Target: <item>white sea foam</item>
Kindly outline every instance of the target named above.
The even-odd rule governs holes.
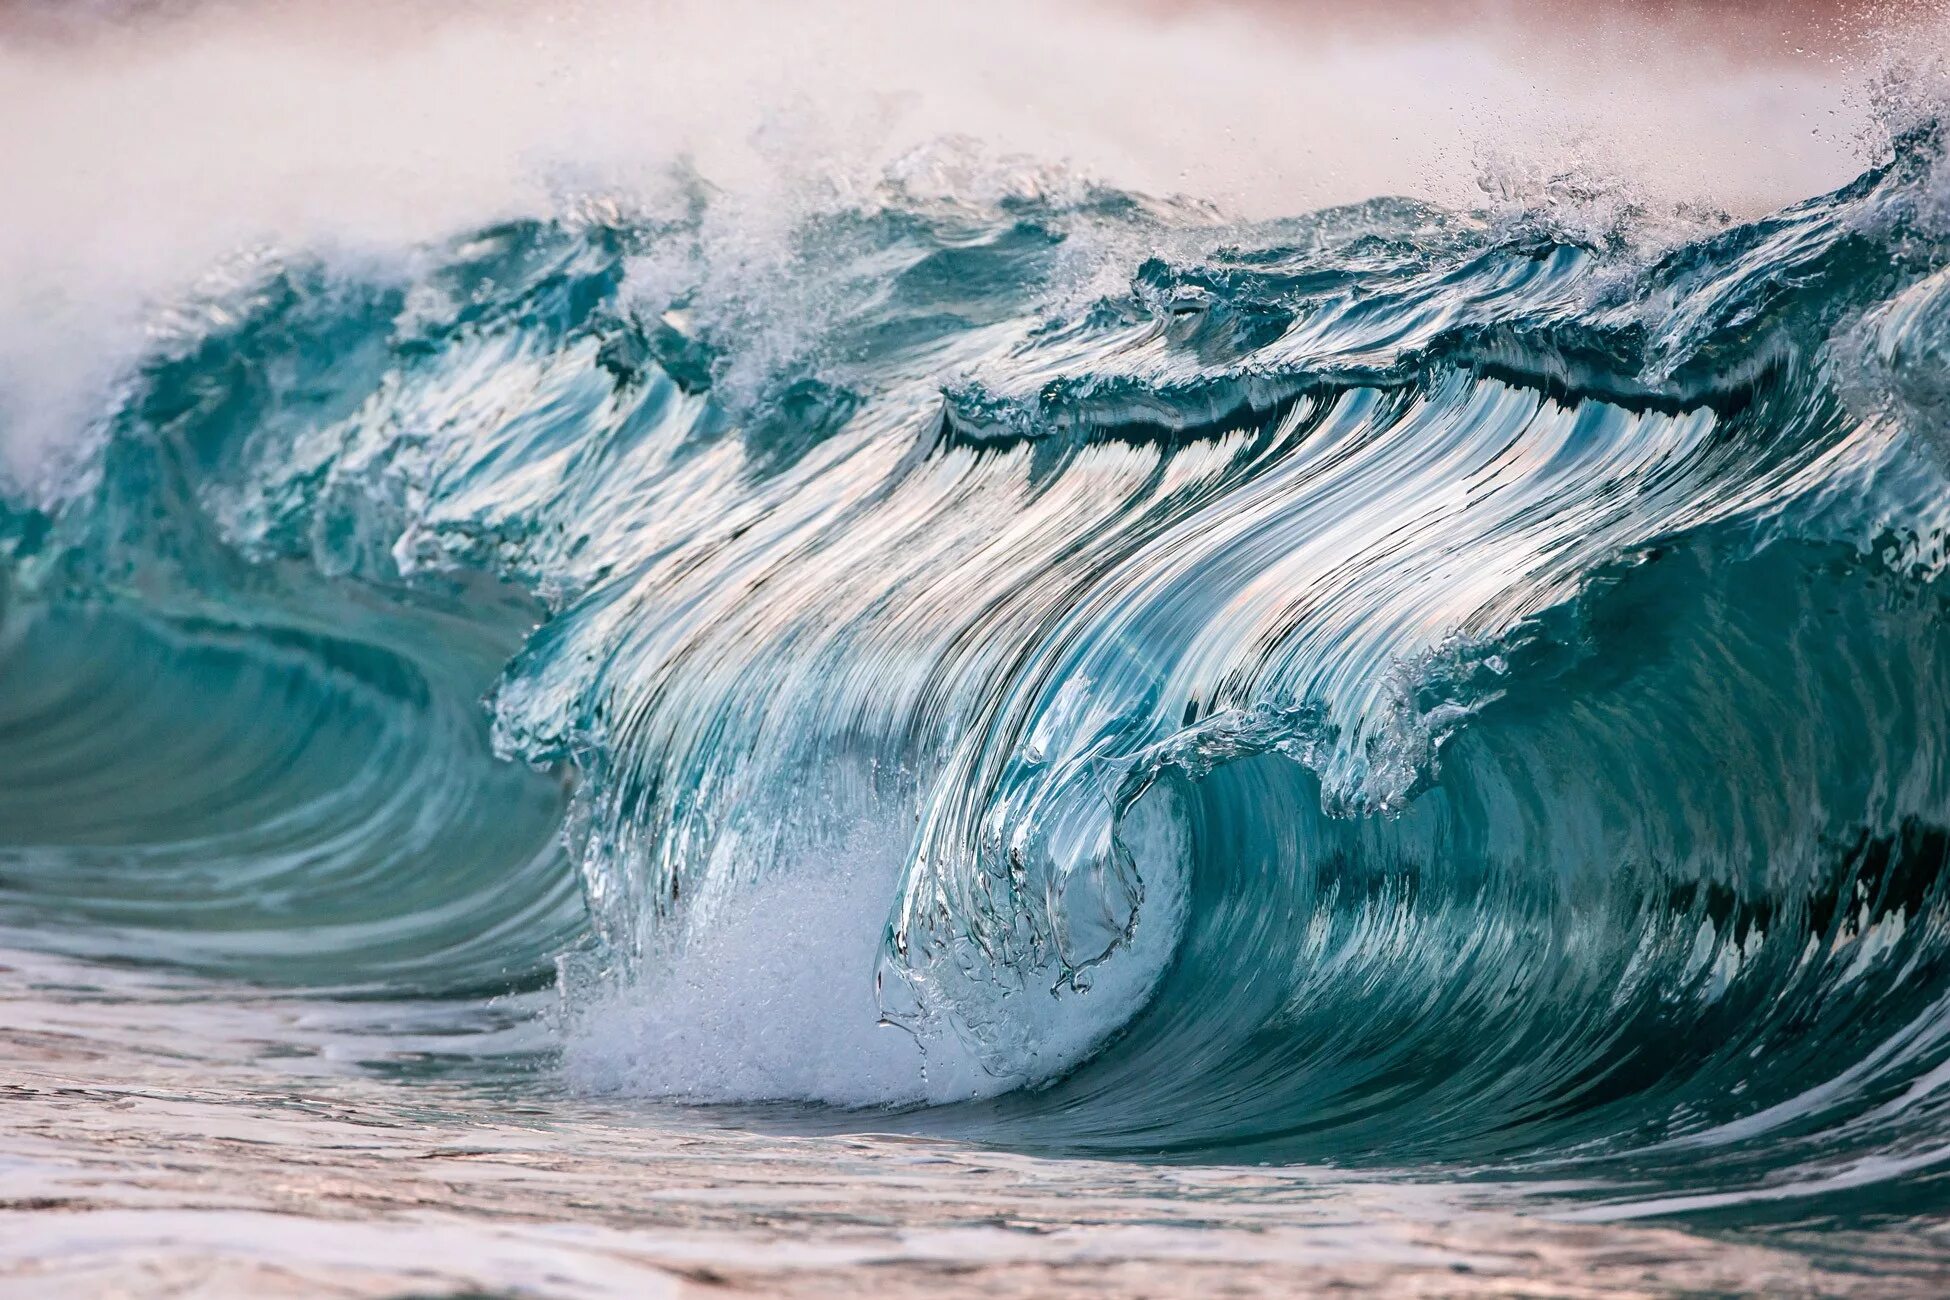
[[[1145,879],[1146,899],[1131,940],[1062,996],[1032,986],[1011,995],[1034,1051],[1005,1073],[991,1072],[945,1022],[908,1029],[884,1022],[874,977],[907,841],[891,827],[861,826],[833,852],[809,854],[693,907],[685,941],[629,982],[570,987],[565,1003],[564,1064],[570,1082],[582,1091],[700,1101],[814,1100],[845,1106],[942,1102],[996,1094],[1053,1078],[1076,1065],[1143,1006],[1172,956],[1184,918],[1187,887],[1183,816],[1173,791],[1161,786],[1132,809],[1122,834]]]
[[[876,959],[898,873],[900,844],[863,831],[834,853],[788,865],[718,901],[674,957],[653,964],[639,980],[570,1000],[564,1046],[566,1074],[575,1086],[591,1092],[714,1101],[809,1099],[841,1105],[942,1101],[998,1091],[1014,1081],[988,1077],[949,1031],[923,1038],[881,1021],[874,985]]]

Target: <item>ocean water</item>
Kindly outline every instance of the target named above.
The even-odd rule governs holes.
[[[1950,140],[1924,73],[1907,65],[1867,93],[1849,166],[1814,197],[1682,204],[1618,177],[1487,163],[1474,198],[1368,196],[1259,217],[949,136],[755,188],[667,158],[647,184],[566,184],[382,246],[361,237],[237,241],[169,289],[128,263],[4,317],[7,489],[0,497],[0,920],[10,1136],[0,1137],[0,1271],[31,1293],[439,1294],[1284,1293],[1339,1285],[1422,1294],[1934,1294],[1950,1273]],[[75,246],[20,217],[18,286],[78,275]],[[129,276],[133,333],[102,309]]]

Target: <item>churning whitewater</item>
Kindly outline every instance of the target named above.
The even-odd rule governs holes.
[[[1471,212],[1392,198],[1250,224],[943,144],[900,161],[879,183],[761,212],[692,177],[661,204],[582,203],[553,220],[506,223],[387,262],[254,253],[166,312],[87,452],[53,491],[14,491],[0,516],[0,828],[5,922],[37,946],[345,992],[474,996],[559,989],[551,1065],[569,1088],[698,1100],[921,1105],[907,1121],[1033,1151],[1624,1173],[1634,1206],[1765,1204],[1796,1196],[1870,1209],[1897,1176],[1913,1211],[1950,1150],[1950,579],[1950,193],[1942,128],[1922,119],[1848,187],[1744,224],[1563,191]]]

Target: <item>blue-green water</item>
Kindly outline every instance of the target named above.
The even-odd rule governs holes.
[[[1940,129],[1920,126],[1849,187],[1743,225],[1703,219],[1682,239],[1385,200],[1259,224],[1077,182],[972,198],[902,186],[752,233],[700,182],[671,210],[586,209],[490,228],[381,269],[280,254],[173,312],[78,476],[52,497],[15,493],[0,518],[0,913],[35,944],[87,958],[148,961],[334,997],[481,999],[554,990],[548,1048],[511,1058],[541,1089],[785,1106],[765,1121],[907,1127],[1041,1154],[1403,1168],[1578,1189],[1598,1213],[1688,1213],[1713,1222],[1867,1223],[1942,1210],[1950,1148],[1950,585],[1950,250]]]

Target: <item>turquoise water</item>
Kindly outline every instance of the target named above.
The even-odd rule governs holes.
[[[1846,188],[1744,224],[1702,217],[1681,236],[1385,200],[1252,224],[1071,179],[963,196],[904,184],[752,232],[701,181],[664,210],[594,205],[481,230],[384,267],[266,254],[221,290],[177,303],[79,475],[52,497],[15,493],[0,517],[0,920],[34,946],[99,961],[149,963],[327,998],[541,1006],[541,1031],[458,1067],[566,1094],[754,1105],[764,1125],[893,1128],[1044,1156],[1376,1168],[1532,1185],[1580,1212],[1738,1226],[1874,1226],[1943,1210],[1950,1071],[1950,586],[1950,245],[1940,127],[1928,123]]]

